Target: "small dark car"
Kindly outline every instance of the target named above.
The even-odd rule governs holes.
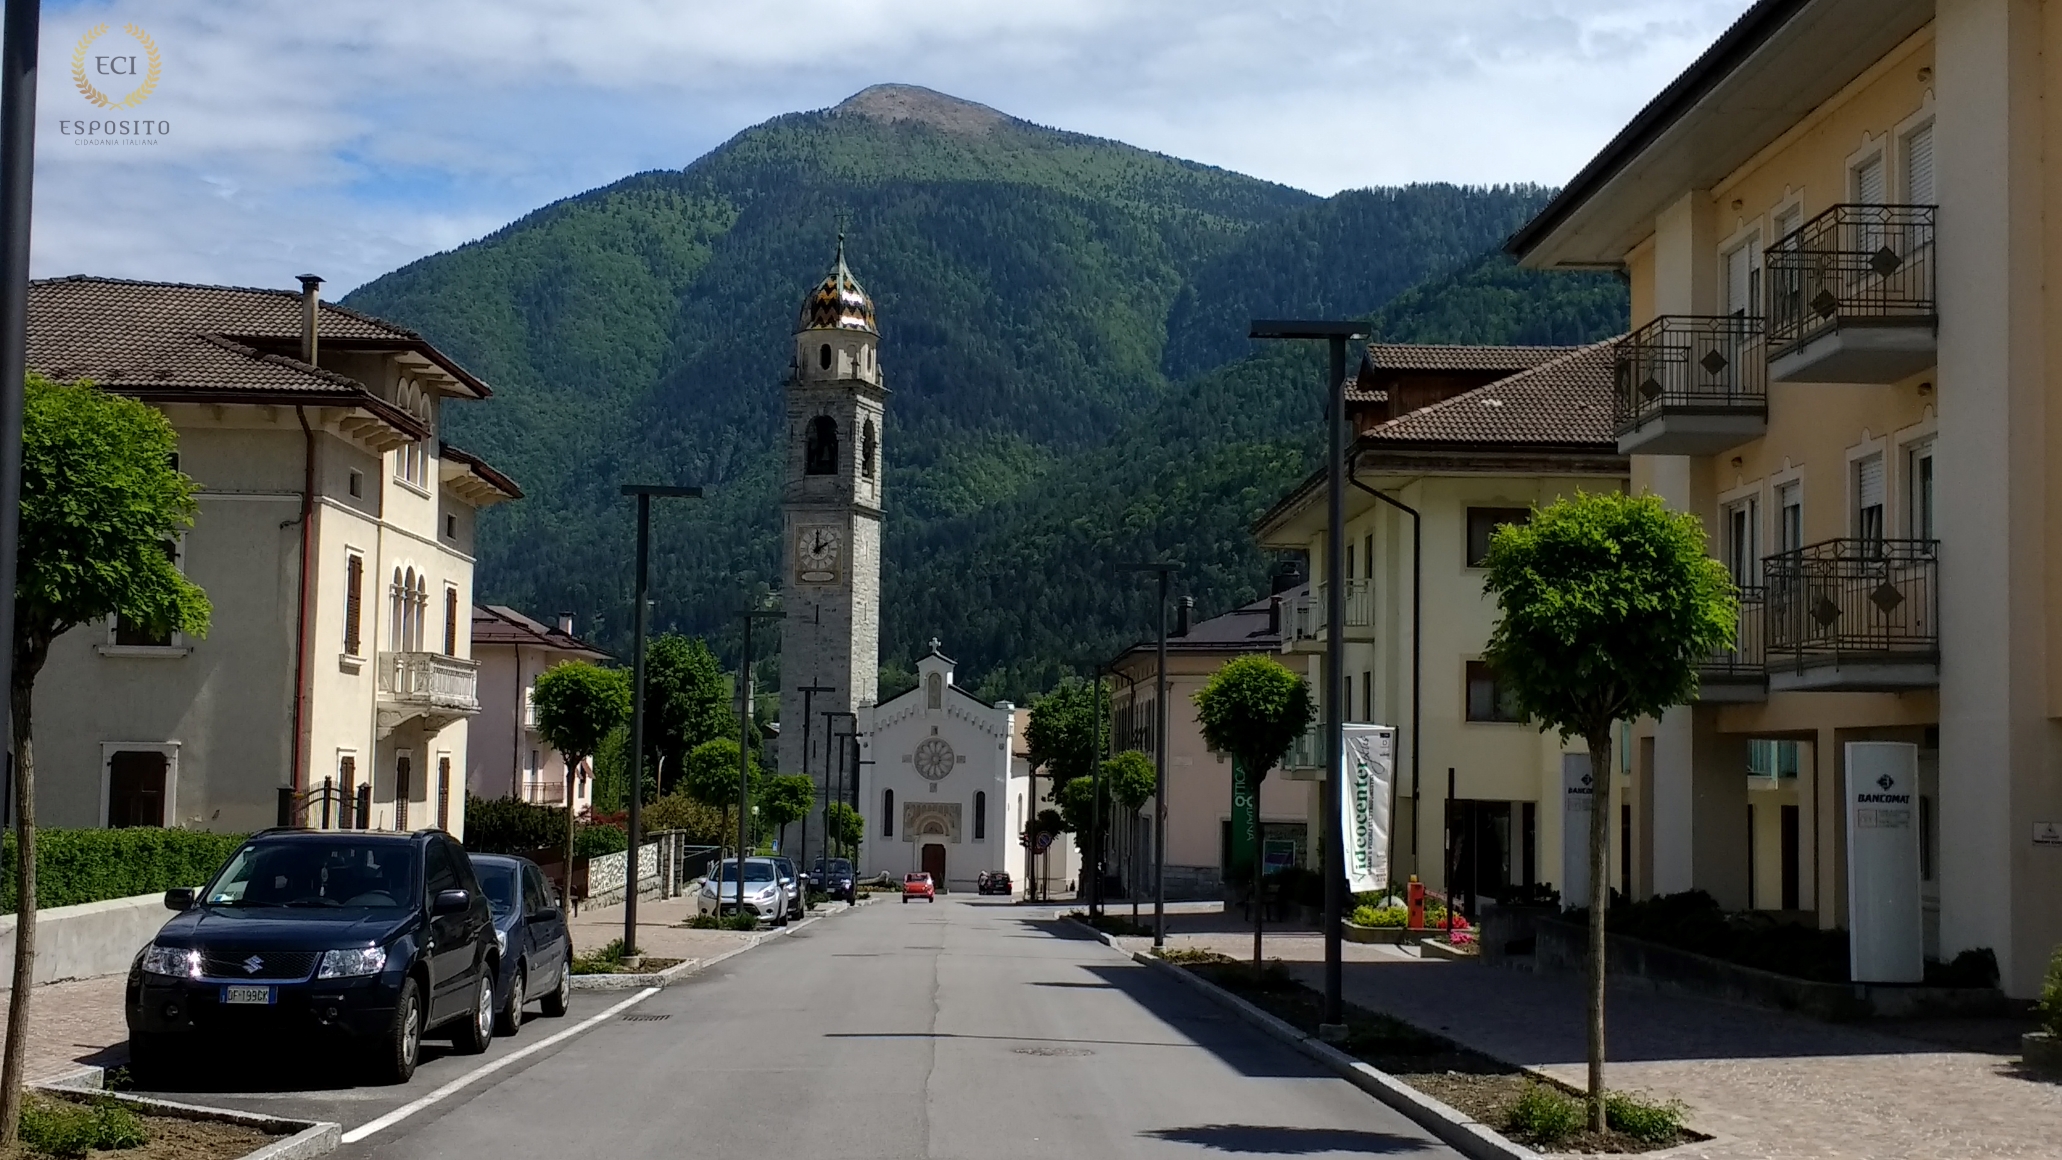
[[[571,945],[563,911],[540,867],[527,859],[505,855],[477,854],[470,856],[492,914],[499,955],[496,1015],[497,1035],[513,1035],[519,1030],[526,1004],[537,1000],[545,1017],[562,1017],[567,1011],[571,990]]]
[[[198,1041],[243,1044],[262,1039],[303,1044],[326,1037],[362,1051],[375,1077],[403,1083],[414,1074],[423,1035],[446,1028],[460,1053],[485,1052],[494,1031],[494,984],[500,960],[489,905],[465,850],[442,830],[393,835],[346,831],[273,830],[248,839],[204,888],[168,890],[164,904],[178,913],[137,956],[129,972],[124,999],[133,1070],[140,1078],[168,1073],[175,1057]]]
[[[807,905],[805,887],[809,886],[802,879],[797,864],[793,859],[776,855],[772,860],[778,868],[780,877],[788,891],[790,903],[787,914],[789,920],[799,920],[805,917]]]
[[[849,860],[840,858],[817,861],[811,876],[811,888],[819,890],[833,900],[840,900],[849,903],[856,901],[856,885],[853,867]]]
[[[977,892],[982,895],[1012,895],[1014,890],[1012,879],[1006,871],[988,871],[982,873],[977,882]]]

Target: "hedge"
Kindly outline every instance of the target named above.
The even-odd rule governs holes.
[[[37,904],[42,909],[162,892],[177,887],[196,887],[206,883],[244,841],[244,835],[149,827],[114,829],[40,829],[37,834]],[[9,830],[0,846],[0,909],[12,914],[18,906],[16,836]]]
[[[562,850],[566,839],[566,815],[562,808],[526,803],[516,799],[468,796],[463,844],[469,852],[530,855],[547,850]],[[627,846],[627,834],[621,827],[580,822],[575,831],[575,856],[591,857],[624,850]]]

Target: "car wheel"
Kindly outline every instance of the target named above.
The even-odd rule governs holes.
[[[527,1001],[526,990],[526,968],[519,965],[511,981],[506,1001],[497,1019],[496,1034],[504,1036],[514,1036],[519,1029],[523,1018],[523,1009]]]
[[[552,1018],[563,1017],[567,1012],[569,1005],[572,979],[569,962],[562,962],[556,988],[541,999],[540,1008],[543,1015]],[[566,952],[570,955],[570,947]]]
[[[392,1022],[376,1046],[372,1069],[381,1081],[397,1084],[408,1082],[414,1073],[419,1059],[423,1025],[423,1012],[420,986],[417,979],[410,977],[404,981],[396,1002]]]
[[[459,1022],[453,1037],[454,1048],[461,1054],[478,1054],[487,1050],[493,1036],[495,1019],[493,987],[491,979],[484,971],[479,978],[473,1008],[468,1017]]]
[[[906,905],[909,900],[908,895],[905,893],[902,897],[902,902]]]

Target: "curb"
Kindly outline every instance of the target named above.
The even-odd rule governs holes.
[[[98,1066],[88,1066],[30,1085],[34,1089],[59,1094],[91,1093],[98,1098],[112,1099],[140,1110],[182,1119],[215,1121],[249,1126],[260,1130],[287,1134],[245,1155],[242,1160],[304,1160],[334,1152],[341,1144],[342,1126],[338,1123],[287,1118],[164,1100],[103,1090],[105,1069]]]
[[[1541,1154],[1506,1139],[1487,1126],[1379,1070],[1311,1036],[1202,977],[1143,952],[1128,951],[1117,945],[1112,937],[1072,918],[1066,919],[1121,954],[1159,974],[1172,977],[1236,1014],[1244,1021],[1328,1068],[1340,1077],[1399,1112],[1471,1160],[1542,1160]]]
[[[659,972],[634,974],[576,975],[572,977],[571,989],[575,991],[609,991],[638,990],[650,987],[663,988],[751,949],[770,939],[787,935],[820,921],[849,911],[867,903],[863,899],[860,903],[846,904],[841,910],[807,916],[786,926],[753,933],[744,944],[708,958],[687,960]]]

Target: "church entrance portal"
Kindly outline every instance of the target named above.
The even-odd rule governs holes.
[[[938,843],[926,843],[921,850],[921,869],[930,875],[935,886],[942,890],[946,882],[946,847]]]

